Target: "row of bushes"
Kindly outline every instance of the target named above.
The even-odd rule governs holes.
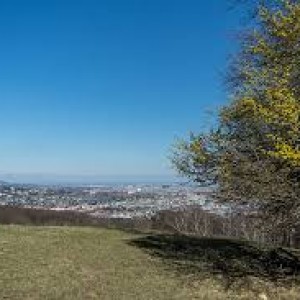
[[[127,219],[96,218],[84,213],[69,211],[58,211],[6,206],[0,206],[0,224],[7,224],[38,225],[65,226],[95,226],[140,231],[157,231],[180,234],[190,234],[209,237],[215,236],[244,239],[258,242],[263,244],[282,245],[281,235],[278,231],[267,224],[261,222],[255,217],[239,213],[235,213],[224,215],[203,210],[200,206],[193,206],[183,207],[177,210],[169,210],[161,211],[151,217],[143,217]],[[300,247],[300,231],[291,233],[291,245],[295,247]]]
[[[45,209],[31,208],[27,208],[20,206],[0,206],[0,224],[34,225],[43,226],[94,226],[109,227],[140,230],[150,229],[152,226],[152,221],[148,218],[136,218],[130,219],[104,218],[94,217],[88,214],[80,212],[64,210],[65,211],[60,211]]]
[[[12,206],[0,206],[0,224],[10,224],[33,225],[51,225],[55,226],[72,225],[93,225],[95,221],[90,217],[88,215],[76,212],[70,211],[58,211],[39,209],[28,208]]]

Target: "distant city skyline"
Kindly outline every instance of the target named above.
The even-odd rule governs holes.
[[[222,74],[226,68],[228,57],[235,50],[236,44],[233,37],[239,28],[240,14],[239,10],[229,10],[226,1],[220,0],[203,1],[189,0],[154,0],[150,1],[122,0],[87,1],[51,0],[13,0],[0,2],[1,49],[0,54],[0,102],[1,106],[0,179],[11,178],[44,180],[51,178],[58,180],[62,178],[128,177],[177,178],[168,161],[170,148],[176,137],[184,137],[191,131],[207,130],[213,125],[216,109],[227,101],[222,84]]]

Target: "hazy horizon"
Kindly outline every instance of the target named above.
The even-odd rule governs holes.
[[[0,181],[4,181],[9,183],[32,184],[98,184],[104,184],[141,183],[168,183],[181,182],[184,180],[180,177],[175,175],[108,175],[72,175],[38,174],[0,174]]]

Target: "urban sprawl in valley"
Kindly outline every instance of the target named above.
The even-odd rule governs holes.
[[[209,200],[210,191],[206,189],[184,184],[113,184],[82,186],[45,186],[33,185],[13,184],[2,182],[0,185],[0,205],[6,205],[55,210],[69,210],[87,213],[96,217],[119,218],[128,218],[142,216],[152,215],[161,210],[170,209],[177,209],[184,206],[191,205],[200,205],[206,209],[213,209],[213,203]]]

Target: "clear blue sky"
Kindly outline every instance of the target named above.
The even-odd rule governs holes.
[[[1,108],[0,173],[23,174],[89,175],[116,176],[130,175],[135,176],[162,176],[172,174],[167,159],[169,148],[176,136],[186,136],[190,130],[198,131],[208,127],[213,120],[207,113],[226,101],[221,74],[226,66],[228,56],[234,49],[233,32],[238,29],[239,13],[228,10],[227,1],[219,0],[202,1],[196,0],[42,0],[2,0],[0,4],[0,100]]]

